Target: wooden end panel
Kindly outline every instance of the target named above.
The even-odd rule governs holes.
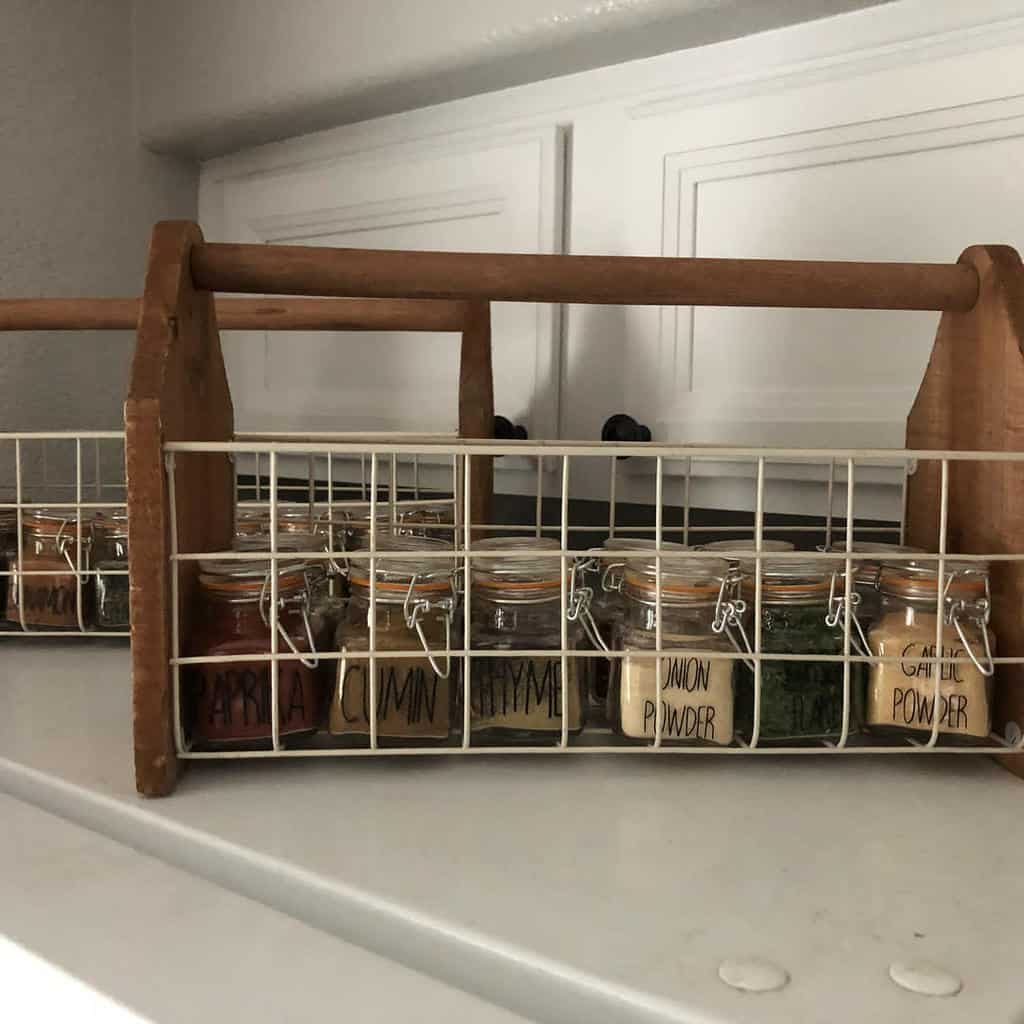
[[[233,413],[220,346],[211,294],[192,287],[189,259],[191,248],[203,240],[198,227],[188,222],[163,222],[154,228],[126,406],[126,452],[130,541],[129,554],[133,679],[133,716],[136,782],[139,792],[148,796],[166,795],[173,789],[178,772],[173,732],[173,691],[171,669],[171,514],[163,449],[164,442],[179,440],[230,440],[233,435]],[[177,455],[175,465],[176,515],[179,549],[185,552],[228,548],[231,540],[233,509],[233,471],[227,454]],[[181,635],[186,636],[194,601],[195,566],[187,562],[179,575]]]
[[[465,438],[492,438],[494,430],[494,403],[490,306],[485,302],[467,303],[466,321],[463,329],[460,358],[459,405],[459,436]],[[479,456],[472,459],[470,508],[473,524],[487,524],[491,519],[494,478],[492,457]]]
[[[1006,246],[978,246],[967,249],[959,261],[975,268],[981,281],[978,302],[970,312],[942,314],[933,353],[907,425],[908,448],[960,451],[1024,451],[1024,268],[1016,251]],[[947,550],[966,553],[1024,553],[1024,464],[1006,462],[950,462]],[[1024,656],[1024,563],[993,562],[991,569],[993,611],[991,624],[998,638],[998,655]],[[908,542],[935,550],[939,528],[940,465],[920,465],[908,487]],[[1024,666],[999,666],[996,670],[994,728],[1001,734],[1010,720],[1024,727]],[[1016,774],[1024,776],[1024,757],[1013,755],[1002,759]]]

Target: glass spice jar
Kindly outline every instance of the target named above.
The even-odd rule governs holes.
[[[8,588],[7,619],[29,629],[65,631],[86,630],[93,622],[92,588],[88,578],[92,541],[92,521],[83,516],[81,521],[71,510],[39,508],[23,513],[20,565],[16,565]]]
[[[855,557],[856,570],[854,575],[855,589],[858,599],[856,607],[857,617],[864,630],[868,630],[878,616],[881,609],[881,595],[878,587],[883,560],[888,555],[922,553],[920,548],[902,545],[871,541],[854,541],[852,552]],[[846,553],[846,542],[837,542],[825,550],[840,553]]]
[[[301,552],[306,563],[310,595],[310,614],[314,627],[314,635],[318,644],[329,645],[344,605],[332,584],[332,563],[325,553],[329,550],[329,535],[319,530],[319,519],[312,514],[309,505],[293,506],[283,505],[278,508],[277,546],[280,551]],[[268,507],[240,507],[236,512],[236,534],[233,546],[234,550],[270,551],[270,512]],[[314,553],[324,551],[323,559],[315,558]]]
[[[765,654],[808,655],[808,661],[762,661],[759,744],[798,744],[841,737],[844,699],[844,663],[811,660],[817,655],[842,655],[844,647],[844,631],[841,615],[843,568],[828,567],[822,561],[774,560],[769,558],[762,561],[761,646]],[[738,734],[749,743],[753,728],[754,674],[752,665],[745,660],[737,674],[736,721]],[[855,662],[850,664],[850,709],[848,735],[860,731],[863,722],[864,664]],[[741,565],[741,593],[746,606],[745,633],[751,644],[754,638],[755,562],[746,560]],[[851,630],[851,654],[858,654],[854,644],[855,630]]]
[[[939,602],[937,561],[883,562],[879,581],[881,612],[868,636],[874,656],[901,658],[901,662],[876,662],[871,664],[867,696],[867,724],[872,733],[930,737],[936,715],[935,658],[950,659],[939,663],[938,708],[939,734],[949,743],[985,743],[991,730],[993,655],[997,638],[989,627],[990,605],[988,565],[981,562],[961,562],[946,560],[942,597],[941,644],[936,648]]]
[[[184,669],[183,692],[192,738],[197,746],[266,746],[273,736],[272,668],[269,660],[242,661],[190,664]],[[200,611],[188,647],[190,657],[270,654],[272,645],[270,606],[271,572],[267,560],[251,561],[200,561],[199,587]],[[277,712],[280,738],[295,738],[316,731],[320,715],[321,689],[317,676],[318,660],[309,617],[309,600],[305,562],[280,561],[277,565],[278,613],[278,652],[295,656],[279,661]]]
[[[319,649],[329,647],[333,640],[334,632],[344,610],[344,602],[330,595],[327,559],[320,560],[310,556],[319,550],[326,551],[325,540],[321,535],[295,532],[279,532],[277,540],[278,551],[292,554],[304,563],[309,599],[309,614],[314,642]],[[233,550],[266,553],[270,551],[270,534],[235,535],[232,544]]]
[[[17,522],[17,508],[2,508],[0,512],[0,609],[4,609],[5,616],[8,605],[8,596],[14,585],[13,574],[17,568],[18,545]],[[0,501],[14,503],[14,497],[0,494]]]
[[[95,615],[97,628],[106,631],[125,631],[129,628],[128,523],[126,509],[102,511],[93,521],[93,560],[95,567]]]
[[[626,605],[622,591],[625,559],[620,556],[608,556],[601,551],[646,551],[655,548],[654,538],[609,537],[583,563],[583,582],[591,591],[590,609],[599,637],[608,650],[616,645],[617,632],[624,620]],[[595,658],[593,663],[590,681],[590,704],[592,713],[600,717],[606,716],[610,681],[613,666],[607,658]],[[664,540],[661,547],[666,551],[686,551],[688,546]]]
[[[455,531],[454,518],[455,507],[453,501],[426,501],[428,502],[402,503],[396,507],[396,533],[433,537],[453,544]]]
[[[685,561],[664,558],[661,570],[661,649],[673,649],[661,657],[661,735],[663,744],[730,744],[733,739],[735,657],[710,657],[704,652],[736,654],[734,648],[716,624],[729,574],[729,565],[725,559],[694,559]],[[657,565],[652,558],[627,561],[624,571],[625,616],[617,638],[624,655],[613,672],[609,700],[609,715],[614,731],[632,742],[649,744],[658,734],[657,657],[642,652],[657,648]]]
[[[563,718],[561,607],[561,560],[559,556],[516,556],[515,552],[542,549],[561,550],[558,541],[546,538],[505,537],[480,541],[474,549],[488,554],[474,559],[471,571],[471,642],[473,651],[502,651],[502,656],[471,657],[470,708],[471,742],[476,744],[553,743],[560,742]],[[569,735],[578,735],[584,726],[587,694],[585,658],[567,657],[565,716]],[[570,650],[580,648],[583,633],[578,610],[567,625],[567,643]],[[519,651],[553,651],[549,654],[518,654]],[[569,592],[569,607],[573,606],[574,596]]]
[[[242,506],[235,509],[235,536],[240,537],[264,534],[269,531],[269,510],[264,506]]]
[[[350,599],[335,639],[341,653],[330,711],[330,732],[345,742],[365,746],[369,741],[371,715],[370,694],[371,663],[369,657],[346,656],[370,650],[370,615],[374,621],[376,727],[379,746],[425,745],[447,741],[450,730],[452,698],[457,665],[450,655],[456,595],[455,558],[418,557],[415,552],[444,553],[452,548],[438,539],[384,534],[376,536],[376,551],[383,556],[375,560],[373,612],[370,599],[370,564],[367,558],[352,558],[349,571]],[[368,542],[356,550],[369,551]],[[415,651],[417,656],[395,657]]]
[[[368,542],[370,531],[371,515],[369,502],[362,505],[347,507],[343,510],[335,509],[335,516],[342,515],[345,525],[346,549],[355,551]],[[394,533],[395,521],[390,503],[378,502],[375,509],[376,532],[378,536]]]

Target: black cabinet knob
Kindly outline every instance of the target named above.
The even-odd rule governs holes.
[[[494,420],[493,435],[495,439],[502,440],[528,440],[528,433],[526,428],[521,425],[513,424],[508,418],[501,415],[495,415]]]
[[[601,441],[617,443],[650,442],[652,438],[650,429],[646,426],[639,423],[632,417],[626,414],[614,414],[607,419],[602,427]],[[628,456],[619,456],[623,458]]]

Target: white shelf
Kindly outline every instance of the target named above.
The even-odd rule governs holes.
[[[124,647],[10,643],[2,649],[4,675],[0,696],[0,787],[388,958],[537,1020],[559,1021],[863,1022],[1016,1020],[1024,1013],[1015,910],[1024,897],[1019,851],[1024,845],[1021,783],[986,758],[916,755],[839,759],[473,758],[193,764],[172,798],[145,802],[134,795],[131,771],[128,654]],[[942,964],[964,979],[963,992],[947,999],[914,996],[887,978],[892,961],[921,959]],[[739,994],[718,980],[720,962],[749,955],[784,966],[793,979],[782,992]]]

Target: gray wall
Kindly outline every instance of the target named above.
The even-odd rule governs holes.
[[[270,0],[135,0],[140,133],[154,148],[205,156],[220,155],[246,146],[603,65],[678,50],[870,6],[886,0],[513,0]]]
[[[130,0],[1,0],[0,15],[0,296],[132,295],[141,292],[150,227],[158,218],[196,217],[197,169],[191,163],[150,153],[139,146],[134,123],[132,57],[132,5]],[[0,334],[0,430],[119,429],[132,340],[128,333]]]

